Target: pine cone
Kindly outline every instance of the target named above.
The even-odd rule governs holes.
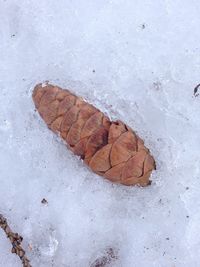
[[[138,185],[145,186],[150,184],[149,178],[151,173],[155,168],[155,162],[148,149],[144,146],[144,142],[140,139],[132,129],[120,121],[113,122],[99,110],[79,97],[67,90],[64,90],[56,86],[48,84],[45,85],[39,84],[34,88],[33,95],[33,100],[39,113],[50,129],[61,136],[66,142],[71,151],[82,158],[87,165],[96,173],[112,181],[126,185]]]

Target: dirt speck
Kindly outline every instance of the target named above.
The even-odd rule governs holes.
[[[48,204],[48,202],[44,197],[41,201],[42,204]]]
[[[153,83],[153,89],[157,91],[160,91],[162,88],[162,83],[159,81],[157,81]]]
[[[146,24],[144,22],[141,26],[142,29],[144,30],[146,28]]]

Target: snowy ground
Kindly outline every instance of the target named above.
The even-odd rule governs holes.
[[[24,245],[34,267],[89,267],[99,257],[106,256],[106,250],[112,249],[115,257],[108,266],[121,267],[198,267],[200,259],[200,121],[200,95],[195,97],[193,93],[194,88],[200,81],[200,0],[115,0],[111,1],[99,0],[62,0],[58,1],[48,0],[39,1],[29,0],[0,0],[0,212],[6,216],[12,228],[24,237]],[[115,119],[120,118],[136,129],[156,158],[157,170],[152,176],[153,184],[145,189],[114,185],[97,176],[84,167],[82,162],[65,149],[64,144],[48,130],[34,109],[31,97],[32,88],[38,82],[48,80],[61,86],[72,88],[78,94],[82,95]],[[0,267],[22,266],[17,257],[10,253],[10,245],[0,229]],[[49,204],[40,203],[44,197]]]

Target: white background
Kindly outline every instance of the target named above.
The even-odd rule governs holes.
[[[21,234],[24,238],[23,244],[34,267],[88,267],[108,248],[114,249],[117,259],[108,266],[121,267],[198,267],[200,259],[200,100],[200,96],[194,97],[193,92],[194,88],[200,81],[200,0],[115,0],[111,1],[99,0],[64,0],[56,1],[50,0],[34,1],[0,0],[0,212],[6,216],[13,230]],[[46,80],[71,89],[103,110],[113,119],[119,118],[135,129],[149,147],[157,162],[157,171],[152,174],[153,183],[149,188],[126,187],[112,184],[94,174],[66,149],[64,144],[48,130],[34,109],[31,94],[34,84]],[[22,266],[19,259],[10,253],[10,244],[0,229],[0,267]],[[48,206],[41,203],[43,197],[48,201]]]

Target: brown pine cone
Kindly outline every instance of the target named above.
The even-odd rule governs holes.
[[[113,122],[99,110],[79,97],[76,96],[68,90],[64,90],[57,86],[46,84],[38,84],[34,89],[33,94],[33,98],[36,108],[43,119],[51,130],[59,134],[65,140],[69,147],[76,155],[80,156],[89,167],[96,173],[112,181],[126,185],[138,185],[145,186],[150,184],[149,178],[151,173],[155,168],[155,162],[148,149],[144,146],[144,142],[137,136],[135,132],[121,121]]]

